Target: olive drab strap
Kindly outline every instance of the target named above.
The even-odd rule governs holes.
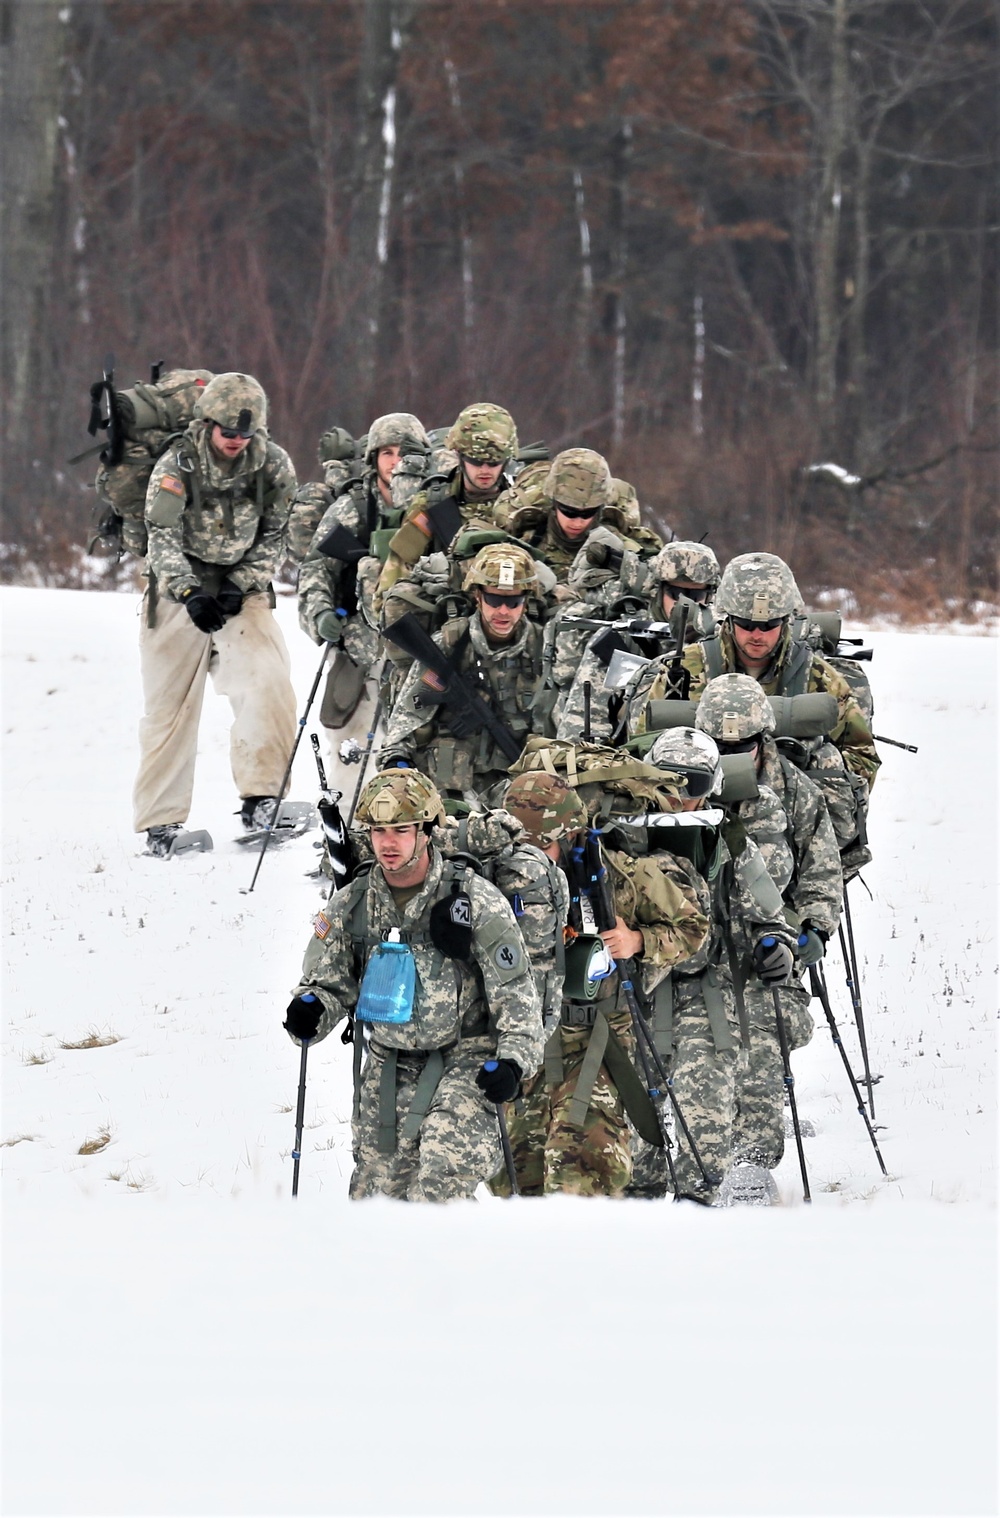
[[[562,1084],[565,1079],[565,1069],[562,1050],[561,1030],[558,1025],[547,1041],[544,1048],[543,1069],[546,1086],[553,1087]]]
[[[673,1037],[673,1011],[674,995],[673,976],[669,973],[657,986],[652,997],[652,1016],[650,1020],[656,1051],[665,1064],[672,1055]]]
[[[597,1012],[595,1017],[577,1082],[568,1107],[567,1121],[577,1127],[583,1127],[590,1107],[593,1090],[607,1048],[611,1030],[603,1012]]]
[[[378,1099],[378,1131],[377,1146],[379,1154],[390,1155],[395,1153],[397,1145],[396,1122],[396,1102],[398,1050],[392,1047],[384,1054],[379,1084]]]
[[[710,1029],[717,1054],[736,1052],[737,1046],[732,1037],[726,1015],[725,1004],[717,967],[712,964],[703,971],[701,977],[701,992],[707,1014]]]
[[[399,1138],[404,1141],[415,1139],[423,1120],[427,1115],[444,1071],[444,1056],[441,1050],[436,1049],[429,1052],[419,1076],[409,1110],[405,1119],[399,1128]]]
[[[790,650],[790,655],[779,675],[778,688],[775,694],[789,697],[805,694],[812,661],[812,650],[806,642],[792,642]]]

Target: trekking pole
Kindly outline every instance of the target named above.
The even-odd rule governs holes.
[[[847,925],[847,938],[845,939],[843,923],[838,923],[838,935],[845,968],[845,977],[851,1000],[863,1060],[865,1084],[868,1092],[868,1104],[871,1117],[875,1118],[873,1091],[874,1080],[871,1074],[853,931],[847,884],[843,891],[844,919]]]
[[[832,1010],[824,977],[819,966],[814,965],[809,967],[811,991],[820,1001],[827,1019],[833,1041],[840,1053],[859,1112],[865,1124],[883,1176],[887,1176],[887,1171],[880,1152],[874,1129],[865,1106],[851,1063],[844,1048]]]
[[[788,1096],[794,1134],[798,1155],[803,1188],[803,1201],[811,1204],[811,1197],[794,1086],[795,1082],[790,1065],[790,1054],[785,1026],[781,1008],[778,987],[771,986],[783,1069],[783,1078]]]
[[[674,1202],[681,1201],[673,1153],[674,1144],[663,1115],[662,1104],[655,1099],[662,1094],[655,1082],[644,1045],[640,1019],[632,1012],[633,1027],[636,1040],[636,1046],[646,1088],[656,1113],[663,1139],[665,1157],[671,1184]]]
[[[269,843],[280,812],[281,802],[288,784],[297,751],[332,645],[324,642],[322,657],[310,690],[303,713],[298,723],[298,728],[285,772],[282,780],[273,814],[267,824],[259,856],[249,888],[240,894],[249,894],[253,891]]]
[[[378,698],[372,717],[370,727],[367,737],[367,746],[361,756],[361,766],[357,783],[345,827],[350,829],[360,796],[368,763],[371,755],[376,733],[382,713],[382,697]]]
[[[303,1127],[306,1085],[306,1071],[309,1040],[302,1040],[301,1050],[299,1080],[297,1100],[295,1141],[292,1153],[293,1165],[292,1196],[297,1198]]]
[[[508,1179],[511,1187],[512,1196],[519,1197],[521,1194],[516,1175],[514,1160],[502,1104],[497,1102],[496,1109],[499,1133]],[[497,1068],[498,1062],[494,1060],[489,1060],[484,1063],[484,1069],[490,1071]]]
[[[583,683],[583,727],[581,735],[582,741],[590,743],[592,739],[591,710],[592,696],[592,684],[589,680]]]

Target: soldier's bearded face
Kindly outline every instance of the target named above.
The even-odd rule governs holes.
[[[214,424],[210,436],[210,444],[214,452],[219,456],[227,460],[231,460],[236,458],[245,451],[253,439],[240,437],[228,438],[223,437],[221,428],[218,424]]]
[[[401,447],[396,445],[382,447],[378,451],[376,457],[376,468],[379,481],[388,488],[393,470],[401,457]]]
[[[416,824],[395,826],[371,826],[370,833],[372,848],[377,861],[387,874],[396,873],[409,867],[426,850],[419,850],[419,840],[426,837]]]
[[[492,641],[503,642],[510,638],[524,614],[524,603],[516,607],[502,605],[494,607],[488,606],[477,591],[477,600],[480,617],[488,638]]]
[[[739,656],[750,665],[764,665],[769,661],[783,634],[783,624],[770,630],[756,629],[744,629],[732,624],[732,634]]]
[[[495,464],[469,459],[463,455],[461,459],[463,473],[467,486],[476,492],[481,493],[488,491],[494,487],[502,474],[504,466],[503,462]]]

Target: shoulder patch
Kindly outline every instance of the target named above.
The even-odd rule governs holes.
[[[410,523],[423,533],[428,538],[432,536],[432,528],[429,519],[424,511],[420,511],[409,519]]]
[[[498,944],[493,952],[493,960],[498,970],[507,975],[512,975],[520,968],[522,955],[518,946],[512,942],[506,941]]]
[[[432,670],[427,670],[422,678],[422,683],[439,692],[445,689],[444,683]]]
[[[157,485],[160,490],[167,491],[180,497],[185,495],[185,488],[183,484],[175,475],[164,474]]]
[[[328,918],[322,913],[318,913],[314,919],[314,924],[315,936],[323,941],[330,933],[332,924]]]

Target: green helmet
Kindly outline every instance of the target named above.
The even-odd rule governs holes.
[[[321,465],[330,462],[351,462],[355,456],[355,442],[352,436],[346,429],[335,425],[325,431],[320,438],[318,448],[318,458]]]
[[[760,621],[789,617],[803,605],[801,594],[789,566],[774,554],[756,552],[737,556],[728,563],[720,581],[715,598],[715,610],[721,615]]]
[[[202,390],[194,408],[194,417],[214,423],[224,428],[238,430],[243,436],[250,436],[256,431],[267,426],[267,402],[265,394],[258,381],[252,377],[239,372],[227,372],[215,376]]]
[[[463,409],[447,434],[444,445],[472,461],[490,464],[503,463],[518,451],[518,442],[516,426],[510,414],[501,406],[491,403],[477,403]]]
[[[718,743],[738,743],[775,731],[775,719],[772,707],[760,684],[750,676],[732,673],[718,676],[707,684],[698,704],[695,719],[695,727]]]
[[[719,794],[722,788],[723,776],[720,754],[715,741],[705,733],[690,727],[674,727],[661,732],[648,752],[647,761],[658,768],[674,772],[684,782],[689,798]]]
[[[719,584],[721,569],[714,552],[704,544],[690,541],[675,541],[666,545],[652,561],[650,568],[654,579],[662,583],[675,583],[679,580],[687,580],[693,585],[714,587]]]
[[[444,824],[445,817],[443,801],[435,785],[427,776],[416,770],[395,768],[378,773],[367,782],[360,796],[355,814],[356,823],[367,826],[403,826],[411,824],[435,823]]]
[[[408,413],[390,413],[373,420],[368,432],[364,456],[365,464],[373,465],[380,448],[398,446],[402,453],[429,453],[431,445],[423,425],[415,415]]]
[[[535,561],[526,549],[511,543],[493,543],[480,549],[468,569],[462,587],[466,591],[478,587],[494,591],[516,594],[538,591],[538,580]]]
[[[541,771],[528,771],[516,777],[509,787],[503,805],[522,825],[532,842],[548,844],[586,827],[588,823],[587,811],[580,797],[564,777]]]
[[[612,476],[607,462],[598,452],[584,448],[572,448],[560,452],[552,462],[543,488],[547,497],[556,503],[578,509],[599,509],[611,504],[613,492]]]

